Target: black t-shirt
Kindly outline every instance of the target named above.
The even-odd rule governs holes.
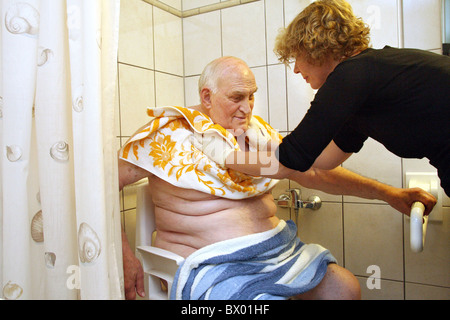
[[[323,86],[318,90],[309,110],[302,121],[292,133],[284,138],[279,148],[279,161],[286,167],[301,171],[308,170],[323,150],[332,140],[346,153],[358,152],[362,147],[365,140],[370,137],[380,142],[389,150],[400,157],[409,158],[428,158],[431,164],[437,168],[444,188],[448,194],[450,187],[450,57],[415,49],[399,49],[386,47],[380,50],[369,49],[340,63],[328,77]]]

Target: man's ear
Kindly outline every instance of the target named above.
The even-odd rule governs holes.
[[[207,109],[210,109],[211,107],[212,102],[211,101],[211,97],[212,93],[210,89],[205,87],[200,92],[200,97],[202,105]]]

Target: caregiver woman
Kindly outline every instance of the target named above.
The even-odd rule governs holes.
[[[289,26],[280,33],[274,49],[283,63],[288,64],[291,59],[295,59],[294,73],[301,75],[312,88],[318,90],[305,117],[293,132],[284,138],[278,149],[278,160],[281,164],[279,178],[283,177],[288,168],[304,172],[312,167],[330,169],[339,165],[353,153],[359,151],[368,137],[375,139],[396,155],[405,158],[428,158],[433,166],[437,168],[443,189],[450,197],[450,57],[419,50],[386,47],[380,50],[369,48],[369,28],[359,19],[355,17],[349,4],[344,1],[331,0],[313,2],[293,20]],[[225,166],[256,175],[258,165],[245,166],[234,164],[233,155],[226,158]]]

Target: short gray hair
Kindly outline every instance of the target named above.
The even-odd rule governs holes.
[[[202,73],[199,79],[198,84],[198,89],[200,94],[202,90],[205,87],[210,89],[213,93],[217,93],[218,87],[218,81],[222,75],[225,69],[224,64],[226,62],[232,61],[236,63],[247,65],[244,61],[238,58],[231,56],[223,56],[225,57],[218,58],[214,60],[207,64]]]

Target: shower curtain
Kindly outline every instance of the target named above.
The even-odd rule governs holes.
[[[0,299],[123,299],[123,276],[122,267],[116,145],[114,134],[114,116],[116,97],[118,33],[120,0],[1,0],[0,57],[0,233]]]

